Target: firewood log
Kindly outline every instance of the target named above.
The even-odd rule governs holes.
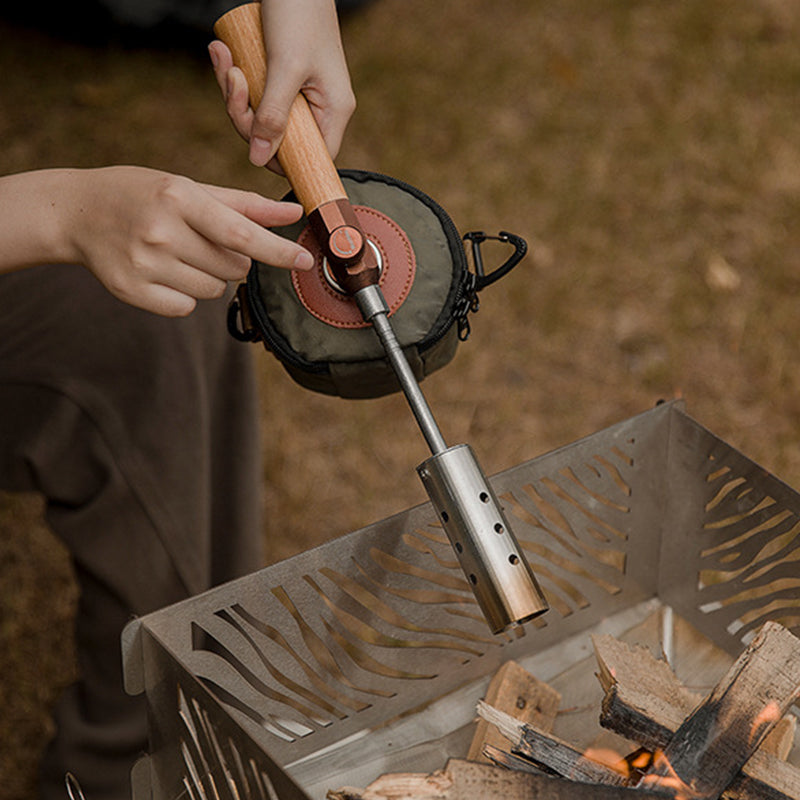
[[[328,800],[474,800],[479,797],[483,800],[664,800],[664,796],[625,788],[577,783],[563,779],[512,771],[489,765],[451,758],[444,768],[429,775],[413,773],[388,774],[380,777],[364,789],[346,787],[327,793]]]

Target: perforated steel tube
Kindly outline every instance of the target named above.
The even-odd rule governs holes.
[[[522,623],[546,611],[548,605],[504,514],[500,504],[468,444],[460,444],[434,455],[416,468],[434,506],[489,626],[496,634],[515,624]]]
[[[355,296],[363,317],[373,325],[432,453],[417,469],[418,473],[456,553],[458,560],[492,632],[498,633],[513,625],[522,623],[546,611],[548,605],[495,495],[469,446],[464,444],[448,448],[415,377],[397,340],[388,317],[388,310],[380,288],[376,285],[360,290]]]

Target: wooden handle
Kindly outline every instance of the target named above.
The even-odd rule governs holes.
[[[307,101],[300,93],[292,105],[285,134],[277,154],[278,160],[307,215],[325,203],[347,197],[344,188]],[[242,70],[247,79],[251,106],[256,109],[261,101],[266,83],[266,58],[259,1],[236,7],[218,19],[214,27],[215,35],[228,46],[232,53],[234,64]]]

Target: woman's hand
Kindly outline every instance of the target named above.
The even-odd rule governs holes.
[[[334,0],[262,0],[262,16],[267,56],[267,84],[261,103],[255,111],[249,106],[247,82],[241,70],[234,67],[229,49],[220,41],[211,42],[209,49],[216,77],[225,100],[228,113],[236,129],[250,144],[250,161],[257,166],[269,165],[273,169],[281,171],[273,159],[283,137],[291,105],[298,93],[302,91],[309,103],[332,157],[338,153],[346,126],[355,108],[355,100],[342,46]]]
[[[222,296],[228,281],[245,278],[252,258],[276,267],[310,269],[314,258],[302,247],[263,228],[298,221],[303,211],[297,204],[272,201],[250,192],[200,184],[184,177],[140,167],[112,167],[88,170],[45,170],[0,178],[0,239],[5,245],[0,257],[0,272],[40,263],[83,263],[116,297],[130,304],[168,317],[189,315],[198,300]]]

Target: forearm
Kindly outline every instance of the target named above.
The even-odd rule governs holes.
[[[72,169],[48,169],[0,177],[0,274],[33,265],[48,263],[74,263],[80,259],[70,233],[70,216],[81,213],[87,171]]]

